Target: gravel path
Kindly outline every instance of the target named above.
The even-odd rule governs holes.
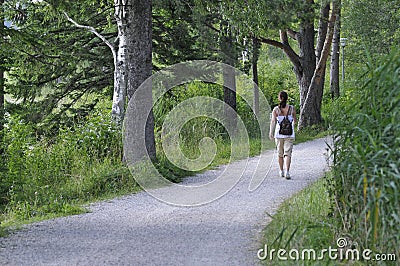
[[[247,171],[237,185],[227,194],[214,202],[197,207],[176,207],[160,202],[144,192],[108,201],[97,203],[90,206],[91,213],[55,219],[32,224],[6,238],[0,238],[0,265],[258,265],[257,250],[262,246],[261,231],[270,220],[269,214],[273,214],[283,200],[289,197],[320,177],[327,170],[326,145],[327,138],[295,145],[291,171],[292,180],[286,180],[277,176],[278,169],[275,161],[267,177],[258,189],[252,192],[248,190],[250,176]],[[224,167],[219,169],[208,171],[200,175],[186,179],[185,183],[195,183],[205,178],[209,180],[218,175],[219,171],[223,171]],[[254,168],[257,161],[257,157],[248,160],[248,169]],[[273,151],[267,151],[263,156],[274,156]],[[233,164],[245,163],[240,161]]]

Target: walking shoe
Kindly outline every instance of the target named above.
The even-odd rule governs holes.
[[[290,173],[287,171],[285,175],[285,177],[287,180],[291,179]]]
[[[281,170],[279,172],[279,176],[281,177],[285,177],[284,172],[285,171]]]

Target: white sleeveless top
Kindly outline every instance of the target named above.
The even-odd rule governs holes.
[[[284,118],[285,117],[284,115],[280,115],[280,111],[279,107],[275,107],[273,111],[276,112],[278,112],[277,120],[277,124],[276,124],[274,137],[277,138],[295,138],[295,133],[293,121],[293,116],[292,114],[293,110],[293,106],[288,105],[291,110],[291,112],[288,116],[289,121],[292,123],[292,135],[283,135],[279,134],[280,127],[280,123]]]

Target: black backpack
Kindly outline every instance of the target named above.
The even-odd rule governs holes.
[[[279,134],[282,135],[292,135],[293,132],[292,123],[290,122],[288,116],[290,112],[291,114],[291,107],[290,105],[287,114],[279,124],[280,125]]]

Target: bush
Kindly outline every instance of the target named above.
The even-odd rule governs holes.
[[[10,219],[21,220],[29,219],[39,216],[44,216],[50,213],[57,214],[73,214],[81,210],[74,204],[103,197],[108,194],[123,191],[131,191],[137,186],[127,167],[121,162],[122,154],[122,140],[120,130],[111,120],[111,116],[98,113],[91,116],[84,124],[61,130],[56,139],[47,139],[37,140],[33,127],[15,118],[10,118],[5,135],[6,148],[5,153],[5,165],[6,171],[2,171],[2,185],[1,198]]]
[[[335,112],[332,113],[333,128],[336,132],[333,151],[334,159],[334,183],[338,214],[338,218],[343,225],[340,234],[348,235],[363,248],[369,248],[379,252],[399,252],[398,248],[400,244],[400,192],[400,172],[399,168],[400,152],[400,139],[398,133],[400,129],[400,50],[396,49],[387,57],[383,58],[377,67],[369,69],[365,77],[366,81],[360,89],[351,93],[348,102],[339,101]]]

